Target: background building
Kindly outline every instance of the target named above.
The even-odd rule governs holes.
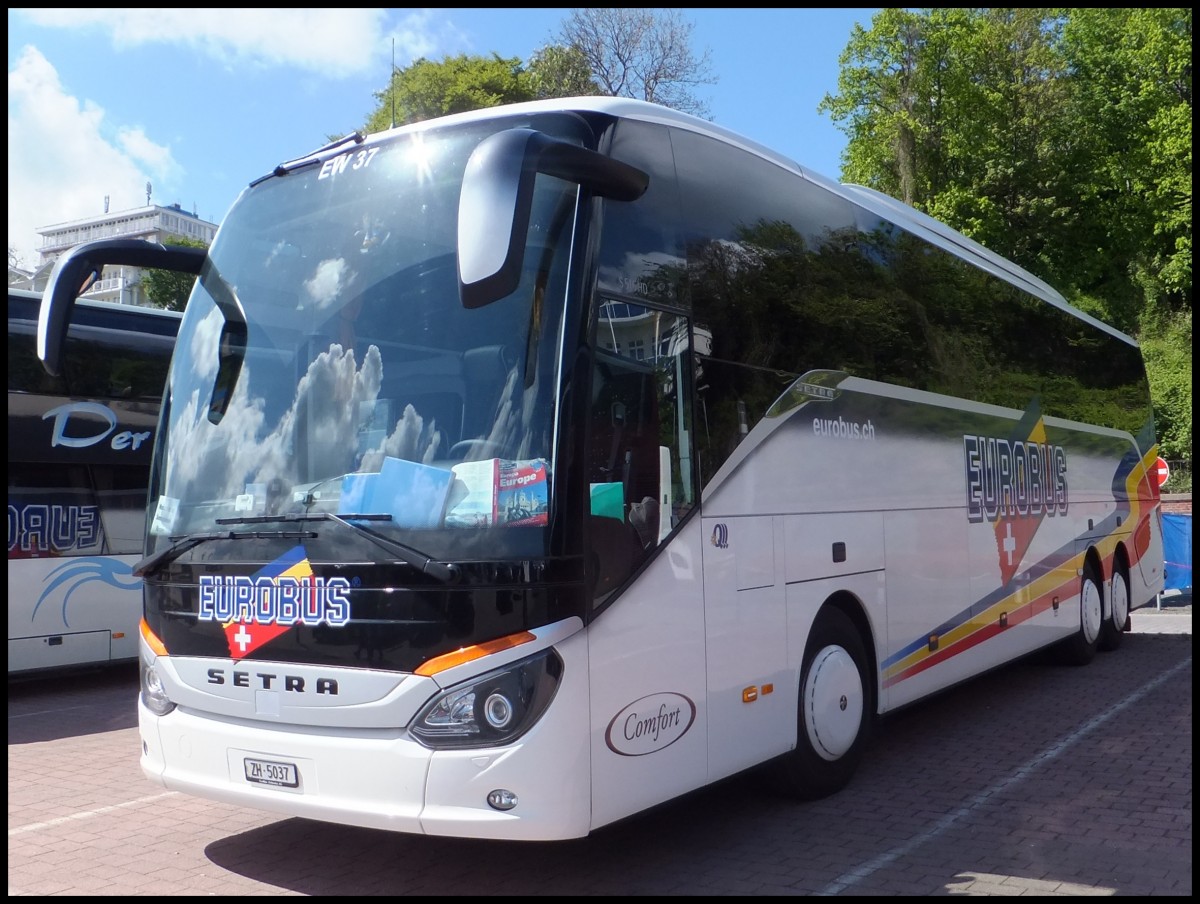
[[[37,232],[42,238],[37,267],[31,274],[9,265],[9,287],[43,291],[55,262],[61,254],[84,242],[106,238],[133,238],[168,244],[174,239],[184,238],[210,245],[217,230],[217,225],[201,219],[193,213],[184,210],[177,203],[167,207],[152,205],[89,217],[38,228]],[[146,305],[147,301],[141,286],[141,267],[106,267],[102,278],[80,297],[129,304]]]

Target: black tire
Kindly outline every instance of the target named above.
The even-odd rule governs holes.
[[[874,683],[863,641],[851,619],[839,610],[827,607],[817,615],[806,647],[799,682],[798,731],[796,749],[772,762],[768,777],[774,789],[801,800],[814,800],[829,796],[847,785],[857,768],[866,745],[873,718]]]
[[[1090,562],[1084,567],[1079,598],[1080,628],[1058,647],[1058,660],[1064,664],[1074,666],[1081,666],[1090,663],[1096,654],[1103,625],[1104,599],[1101,580],[1095,566]]]
[[[1128,575],[1123,565],[1118,561],[1115,566],[1098,645],[1101,651],[1113,651],[1119,647],[1130,617],[1130,599]]]

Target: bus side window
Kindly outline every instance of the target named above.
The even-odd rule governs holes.
[[[637,363],[604,351],[597,351],[593,372],[589,454],[591,502],[590,534],[597,575],[596,596],[607,593],[625,580],[644,556],[645,550],[629,517],[630,503],[636,500],[631,497],[632,471],[635,466],[634,443],[639,417],[636,392],[631,391],[636,379],[628,367]]]
[[[600,593],[606,586],[623,581],[652,553],[695,503],[695,467],[691,450],[691,326],[684,316],[628,302],[605,300],[600,303],[593,373],[589,450],[593,550],[599,561]]]

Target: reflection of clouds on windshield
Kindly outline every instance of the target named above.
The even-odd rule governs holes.
[[[317,266],[313,276],[303,282],[303,289],[307,300],[318,310],[324,310],[330,307],[353,280],[353,275],[345,260],[340,257],[322,261]]]
[[[172,414],[171,440],[166,461],[166,494],[178,498],[216,498],[223,495],[235,495],[227,487],[236,486],[236,493],[243,493],[244,471],[234,471],[234,461],[239,450],[254,448],[257,455],[261,455],[254,438],[260,431],[263,420],[262,406],[247,399],[245,387],[249,381],[250,369],[248,365],[243,368],[225,416],[217,430],[208,423],[206,415],[209,399],[203,387],[211,385],[211,380],[200,380],[180,410],[177,399]],[[197,363],[208,358],[195,358]]]
[[[224,319],[219,310],[213,308],[197,325],[191,337],[188,359],[193,374],[202,381],[211,382],[215,377],[218,365],[217,347]]]
[[[217,428],[206,421],[208,400],[198,388],[173,415],[172,436],[167,465],[168,495],[184,498],[229,499],[245,491],[246,483],[268,483],[277,476],[290,485],[302,481],[293,470],[295,458],[288,452],[296,445],[298,431],[304,433],[309,475],[334,476],[353,470],[356,420],[360,402],[373,402],[378,395],[383,366],[377,349],[371,347],[360,370],[353,355],[336,344],[317,356],[296,388],[294,401],[270,428],[267,422],[265,401],[261,397],[249,398],[245,387],[257,384],[246,362],[225,415]]]
[[[423,419],[409,403],[405,408],[394,429],[379,448],[370,450],[364,455],[361,467],[362,471],[376,471],[380,469],[384,456],[426,463],[435,459],[441,442],[441,433],[437,428],[435,419],[431,419],[427,429]]]
[[[372,403],[378,398],[383,369],[379,349],[372,345],[366,353],[361,370],[357,368],[354,353],[335,343],[325,352],[318,354],[297,386],[295,405],[281,420],[276,432],[290,439],[293,431],[299,434],[296,441],[305,448],[307,456],[307,475],[284,474],[286,478],[320,479],[353,471],[356,448],[354,440],[363,403]],[[263,482],[261,474],[254,482]],[[282,469],[282,458],[276,467]]]
[[[504,451],[506,456],[516,459],[527,459],[544,455],[546,437],[532,427],[537,423],[548,423],[543,413],[539,411],[539,383],[526,389],[519,378],[522,368],[513,367],[509,372],[497,409],[492,427],[487,436],[488,440]]]
[[[167,462],[167,495],[187,499],[231,500],[246,491],[247,484],[269,484],[278,477],[288,486],[336,477],[356,470],[361,413],[371,408],[379,397],[384,365],[378,347],[371,345],[360,368],[353,352],[335,343],[316,356],[297,385],[292,402],[271,426],[268,417],[268,399],[247,396],[247,385],[265,386],[266,381],[252,377],[250,360],[245,363],[224,418],[216,427],[207,421],[208,398],[203,387],[211,387],[211,380],[202,380],[184,404],[173,410]],[[442,437],[435,424],[407,405],[389,435],[378,447],[365,451],[360,470],[378,470],[384,455],[428,463],[434,457]],[[297,473],[296,448],[303,448],[304,474]],[[194,362],[208,361],[216,355],[211,351],[193,357]],[[214,333],[206,320],[199,331]]]

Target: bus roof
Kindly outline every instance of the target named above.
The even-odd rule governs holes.
[[[103,326],[173,336],[177,334],[183,312],[152,307],[94,300],[78,299],[75,303],[75,312],[72,316],[72,322],[79,326]],[[8,319],[37,321],[42,300],[42,294],[36,291],[9,287]]]

